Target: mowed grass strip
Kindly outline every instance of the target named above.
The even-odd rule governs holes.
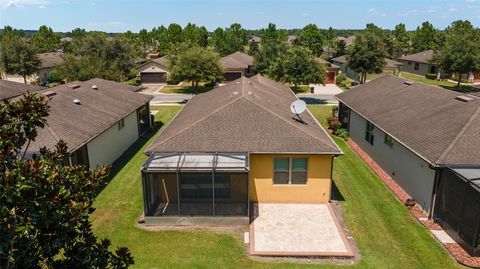
[[[99,194],[95,203],[96,211],[90,216],[97,236],[111,239],[114,246],[128,246],[136,260],[133,268],[344,268],[459,268],[457,264],[433,238],[427,230],[413,219],[403,205],[396,199],[376,176],[342,140],[335,139],[345,154],[334,161],[334,179],[344,199],[345,220],[361,251],[361,260],[353,266],[346,266],[326,264],[302,264],[263,262],[254,261],[248,258],[239,235],[198,230],[192,231],[146,231],[136,228],[136,222],[143,209],[140,168],[147,158],[143,153],[144,148],[152,141],[153,137],[141,141],[124,156],[117,169],[113,171],[111,182]],[[155,119],[166,124],[182,107],[161,107]],[[308,106],[312,112],[324,126],[327,118],[331,113],[331,106]]]

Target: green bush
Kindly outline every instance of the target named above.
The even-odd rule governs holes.
[[[332,133],[335,135],[341,138],[346,141],[347,139],[348,141],[349,134],[348,130],[347,130],[343,128],[338,128]]]
[[[437,74],[431,73],[426,73],[425,76],[427,79],[436,80],[437,78]]]
[[[339,74],[336,78],[336,84],[342,84],[345,80],[346,82],[347,78],[345,74],[343,73]]]
[[[54,69],[49,73],[48,77],[48,81],[51,83],[57,82],[61,82],[62,80],[59,72],[57,71],[59,70]]]
[[[329,124],[334,121],[338,121],[338,118],[336,116],[332,116],[327,118],[327,123]]]
[[[338,115],[338,110],[339,110],[338,106],[333,106],[332,109],[332,116],[337,117]]]
[[[339,122],[337,118],[336,120],[334,120],[330,122],[329,123],[328,125],[330,130],[331,129],[334,132],[341,127],[341,125],[340,120]]]

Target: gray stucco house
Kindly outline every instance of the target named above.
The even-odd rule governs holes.
[[[386,76],[346,91],[336,96],[339,101],[339,118],[344,127],[348,129],[351,139],[355,142],[391,176],[417,203],[429,216],[437,222],[472,255],[480,254],[479,230],[480,226],[480,135],[480,95],[465,95],[438,87],[415,83],[393,76]]]
[[[434,51],[432,50],[428,50],[420,52],[413,54],[405,55],[399,58],[399,61],[403,63],[403,66],[401,67],[401,71],[412,73],[424,76],[427,73],[431,73],[435,74],[438,73],[438,69],[436,65],[432,62]]]

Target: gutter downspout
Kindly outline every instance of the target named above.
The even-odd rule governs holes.
[[[428,213],[428,219],[432,219],[434,215],[434,209],[436,204],[436,200],[437,190],[439,185],[439,181],[442,173],[440,169],[441,168],[436,167],[432,168],[435,170],[434,183],[432,192],[430,205],[430,209]]]

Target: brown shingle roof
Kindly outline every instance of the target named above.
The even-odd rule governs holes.
[[[400,60],[416,62],[421,63],[429,63],[431,62],[433,58],[434,52],[433,50],[427,50],[418,53],[407,55],[401,57]]]
[[[408,85],[404,79],[392,76],[385,76],[337,95],[337,99],[386,132],[424,159],[434,165],[476,165],[480,164],[480,104],[480,98],[475,98],[471,101],[466,102],[456,99],[459,93],[438,87],[415,83]]]
[[[403,65],[403,63],[398,62],[388,58],[385,58],[386,65],[384,66],[387,68],[395,68]],[[348,64],[348,62],[347,55],[343,55],[332,59],[333,62],[336,62],[342,64]]]
[[[44,53],[38,54],[37,55],[40,61],[40,69],[45,68],[50,68],[55,67],[63,63],[64,62],[63,55],[62,53],[52,52],[48,53]]]
[[[142,63],[136,67],[137,70],[142,71],[147,68],[148,68],[153,64],[163,69],[164,70],[169,71],[168,64],[168,59],[164,56],[162,57],[156,58],[146,62]]]
[[[157,152],[242,152],[265,153],[301,153],[324,154],[341,154],[340,150],[307,110],[300,115],[306,124],[293,120],[289,104],[298,99],[288,87],[265,78],[259,75],[249,78],[244,77],[208,92],[198,95],[191,99],[183,109],[147,149],[146,153]]]
[[[249,65],[253,65],[254,59],[253,57],[244,53],[240,52],[236,52],[221,58],[220,62],[224,69],[237,69],[248,68]]]
[[[27,91],[34,92],[44,89],[45,87],[15,82],[4,80],[0,80],[0,100],[13,98],[21,95],[27,92]]]
[[[126,84],[99,79],[94,79],[84,82],[75,82],[40,91],[39,94],[44,94],[47,92],[55,92],[49,103],[50,109],[49,116],[46,118],[48,126],[43,129],[39,129],[38,135],[35,141],[29,145],[29,154],[35,153],[42,147],[53,147],[61,138],[66,142],[70,152],[72,152],[115,124],[120,120],[151,100],[151,96],[146,95],[135,92],[136,87],[126,85]],[[81,104],[79,105],[73,103],[74,98],[80,100]],[[74,83],[80,87],[74,89],[68,86],[74,85]],[[97,86],[97,90],[92,89],[93,84]]]

